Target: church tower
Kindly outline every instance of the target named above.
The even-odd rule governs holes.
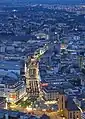
[[[38,63],[37,59],[36,59],[33,57],[31,57],[28,62],[28,65],[26,75],[26,81],[28,96],[31,98],[35,98],[39,97],[39,72]]]
[[[65,93],[60,93],[59,96],[58,106],[59,110],[61,110],[65,109],[65,99],[66,101],[65,97],[66,98],[64,94]]]

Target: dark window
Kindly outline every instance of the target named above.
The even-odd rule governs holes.
[[[63,95],[62,98],[62,110],[63,108],[63,103],[64,99],[63,101]]]
[[[70,111],[70,118],[72,118],[72,113]]]
[[[63,102],[63,95],[62,97],[62,104]]]
[[[63,102],[62,104],[62,110],[63,108]]]
[[[75,119],[75,112],[73,112],[73,119]]]

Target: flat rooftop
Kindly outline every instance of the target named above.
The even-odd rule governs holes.
[[[3,60],[5,61],[0,61],[0,69],[9,70],[20,70],[21,66],[21,62],[16,60],[17,61],[11,60]]]

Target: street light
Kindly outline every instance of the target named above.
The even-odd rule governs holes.
[[[8,105],[6,101],[6,105],[5,109],[8,109]]]
[[[26,109],[28,111],[32,111],[32,108],[27,106]]]
[[[5,109],[8,109],[8,104],[7,101],[8,103],[8,98],[6,98],[6,105]]]

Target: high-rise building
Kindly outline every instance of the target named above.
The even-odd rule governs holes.
[[[30,98],[36,97],[35,98],[39,97],[39,71],[38,64],[37,60],[33,57],[32,56],[29,60],[27,66],[28,64],[26,74],[26,82],[28,95]]]

